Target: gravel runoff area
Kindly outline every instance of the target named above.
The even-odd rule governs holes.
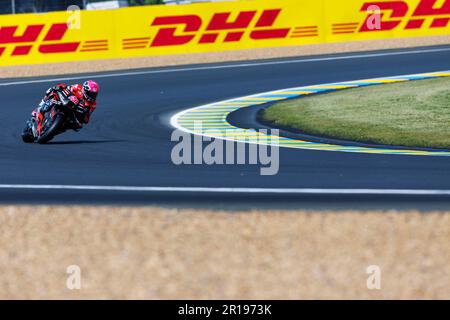
[[[0,78],[26,77],[48,75],[56,75],[74,73],[82,73],[117,70],[123,70],[150,67],[169,66],[202,63],[208,63],[230,61],[236,61],[285,57],[352,52],[413,47],[435,45],[444,45],[450,43],[450,35],[448,36],[438,36],[380,40],[360,41],[283,47],[219,52],[212,53],[186,54],[163,56],[101,60],[77,62],[58,63],[42,65],[18,66],[14,66],[0,67]]]
[[[450,120],[450,78],[444,78],[396,83],[342,90],[322,95],[313,95],[277,103],[264,110],[261,115],[264,120],[275,126],[281,126],[298,130],[305,133],[354,141],[413,147],[426,147],[450,149],[450,128],[448,124]]]
[[[0,298],[25,299],[51,298],[176,299],[321,299],[327,298],[360,299],[450,299],[450,212],[430,212],[426,213],[387,211],[383,212],[257,211],[232,212],[144,207],[113,207],[3,206],[0,210]],[[371,265],[378,265],[381,271],[381,289],[367,290],[367,268]],[[79,266],[81,271],[81,289],[70,290],[66,287],[68,266]]]

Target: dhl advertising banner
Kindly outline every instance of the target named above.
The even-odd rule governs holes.
[[[244,49],[361,40],[450,34],[450,0],[383,0],[379,1],[361,0],[252,0],[246,1],[175,5],[148,6],[106,10],[59,12],[38,14],[0,15],[0,66],[109,58],[131,57]]]

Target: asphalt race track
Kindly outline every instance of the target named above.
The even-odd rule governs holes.
[[[121,71],[89,75],[101,85],[98,107],[90,124],[78,133],[70,132],[59,136],[47,145],[26,144],[21,141],[20,134],[29,115],[48,87],[58,82],[81,82],[88,75],[22,79],[2,79],[0,85],[2,130],[0,168],[0,201],[4,203],[82,203],[147,204],[236,207],[282,207],[286,206],[315,207],[390,207],[435,208],[450,207],[450,197],[448,193],[424,196],[419,195],[365,194],[352,194],[353,189],[385,190],[402,189],[449,191],[450,187],[450,157],[360,154],[280,148],[280,172],[273,176],[261,176],[258,165],[173,165],[170,155],[175,142],[170,141],[171,134],[170,117],[177,112],[203,104],[240,96],[289,87],[397,75],[446,70],[450,70],[450,46],[434,47],[352,54],[291,58],[270,60]],[[347,189],[347,194],[310,193],[306,194],[258,193],[259,188],[282,188]],[[54,185],[83,186],[168,187],[154,190],[60,189]],[[213,188],[248,188],[256,192],[223,192]],[[208,188],[207,192],[191,189],[197,187]],[[51,185],[49,189],[38,186]],[[173,187],[187,189],[169,189]]]

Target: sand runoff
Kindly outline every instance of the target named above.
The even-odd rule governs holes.
[[[310,55],[368,51],[373,50],[408,48],[420,46],[441,45],[450,44],[450,35],[448,36],[438,36],[380,40],[360,41],[283,47],[230,51],[210,53],[173,55],[101,60],[47,64],[37,65],[0,67],[0,78],[8,78],[27,77],[49,75],[57,75],[118,70],[125,70],[149,67],[153,67],[170,66],[231,61],[237,61],[274,58],[283,57],[306,56]]]
[[[430,212],[426,213],[389,211],[362,212],[294,211],[249,211],[235,212],[180,209],[164,209],[149,207],[122,207],[2,206],[0,213],[0,299],[84,299],[99,298],[122,299],[403,299],[450,299],[450,212]],[[366,268],[372,265],[379,266],[381,271],[381,290],[368,290]],[[67,266],[78,265],[81,271],[81,289],[69,290],[66,285],[68,277]]]

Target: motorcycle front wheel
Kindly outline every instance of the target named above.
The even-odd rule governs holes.
[[[29,123],[27,123],[27,124],[21,135],[22,139],[25,143],[32,143],[34,140],[34,136],[31,128]]]

